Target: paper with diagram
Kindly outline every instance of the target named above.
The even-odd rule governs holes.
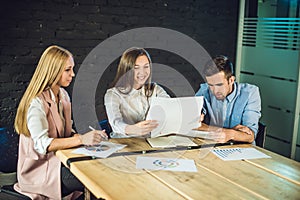
[[[82,154],[90,156],[92,156],[100,158],[106,158],[117,151],[123,149],[126,145],[114,143],[106,141],[102,141],[97,145],[86,146],[75,149],[72,153],[77,154]]]
[[[261,152],[254,148],[226,148],[222,149],[213,149],[212,152],[221,159],[226,161],[233,160],[251,159],[266,158],[271,158],[271,157]]]
[[[136,168],[139,169],[158,170],[176,171],[187,172],[197,172],[197,168],[195,164],[194,160],[186,159],[170,158],[158,157],[150,157],[138,156],[136,162]]]

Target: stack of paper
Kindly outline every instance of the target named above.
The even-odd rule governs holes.
[[[190,138],[179,136],[170,136],[166,137],[150,138],[147,138],[147,140],[152,147],[159,148],[175,147],[178,146],[196,146],[198,145],[193,142],[192,142]]]

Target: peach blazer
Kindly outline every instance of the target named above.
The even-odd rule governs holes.
[[[55,156],[54,152],[49,152],[45,155],[40,154],[34,150],[34,145],[31,137],[27,137],[20,133],[18,161],[17,174],[18,182],[14,186],[15,190],[36,200],[45,199],[54,199],[56,200],[61,199],[61,161]],[[38,97],[42,99],[44,105],[44,109],[47,117],[49,129],[48,132],[49,137],[54,138],[70,137],[72,129],[71,112],[71,104],[67,93],[64,89],[60,89],[60,98],[62,103],[65,120],[65,126],[63,129],[63,123],[60,117],[56,103],[52,101],[50,91],[46,90]]]

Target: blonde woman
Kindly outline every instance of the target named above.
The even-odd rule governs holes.
[[[108,89],[105,95],[104,101],[108,119],[113,131],[110,137],[122,137],[145,136],[158,126],[157,120],[145,120],[150,106],[151,98],[154,97],[165,97],[169,98],[169,96],[163,88],[156,84],[151,82],[151,67],[152,69],[151,59],[146,49],[133,47],[127,50],[123,53],[118,66],[117,73],[113,82],[112,88]]]
[[[14,187],[17,191],[33,199],[60,199],[65,196],[67,196],[73,199],[79,195],[72,192],[77,191],[83,191],[83,185],[70,173],[68,169],[62,166],[59,160],[55,157],[54,152],[57,150],[69,148],[81,145],[92,145],[101,142],[101,136],[106,137],[105,131],[91,131],[83,135],[77,134],[72,130],[71,109],[71,105],[69,97],[67,93],[62,87],[68,87],[75,75],[73,70],[74,66],[74,62],[72,54],[67,50],[58,46],[50,46],[44,52],[41,57],[31,80],[20,102],[17,112],[15,122],[15,129],[20,135],[17,175],[18,173],[18,182]]]

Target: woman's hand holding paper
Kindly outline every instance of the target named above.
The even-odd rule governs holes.
[[[125,130],[126,134],[131,135],[139,135],[137,136],[145,135],[149,133],[158,126],[158,122],[155,120],[146,120],[137,123],[133,125],[130,125],[126,126]]]

